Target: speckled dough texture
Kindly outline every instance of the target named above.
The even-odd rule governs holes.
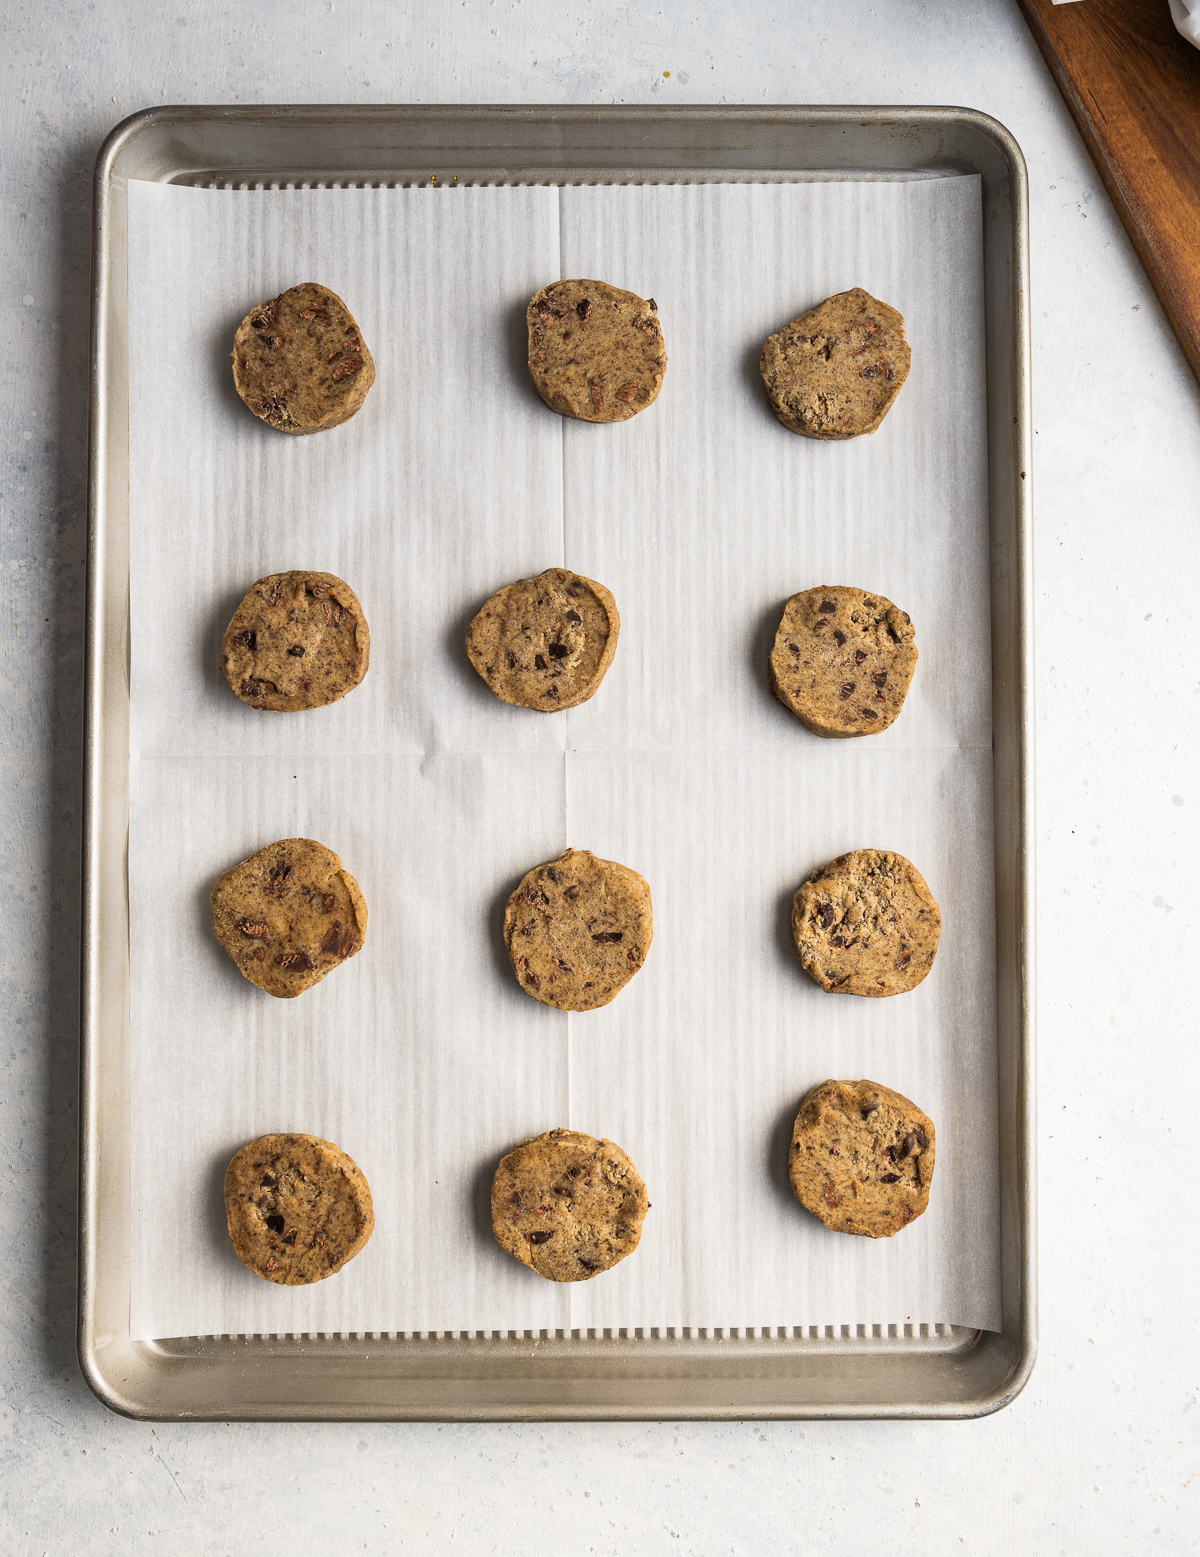
[[[367,923],[367,908],[359,887],[332,850],[310,839],[296,838],[273,842],[219,877],[211,892],[214,934],[247,979],[273,996],[292,999],[312,987],[362,947]]]
[[[615,599],[604,586],[564,569],[555,568],[503,588],[490,597],[468,627],[465,646],[472,665],[496,696],[507,703],[548,712],[576,706],[593,697],[614,658],[620,625]]]
[[[268,711],[302,711],[334,703],[360,683],[369,667],[370,632],[357,597],[344,581],[328,573],[294,571],[260,578],[245,595],[222,637],[221,668],[233,692],[251,707]]]
[[[649,1204],[646,1189],[628,1155],[613,1142],[570,1130],[557,1129],[521,1144],[501,1160],[494,1176],[491,1199],[493,1233],[502,1248],[545,1279],[563,1282],[588,1280],[622,1260],[636,1248]]]
[[[652,909],[649,885],[636,871],[583,850],[568,849],[556,860],[531,869],[510,897],[504,915],[504,940],[520,987],[538,1001],[564,1010],[584,1011],[607,1005],[642,966],[652,940]]]
[[[875,1082],[827,1080],[804,1097],[795,1122],[789,1157],[789,1176],[796,1198],[830,1230],[876,1238],[893,1236],[927,1209],[935,1159],[935,1132],[931,1120],[905,1097]]]
[[[237,328],[232,356],[235,386],[242,400],[256,416],[278,430],[294,434],[307,434],[329,429],[350,419],[361,407],[375,378],[374,362],[344,301],[321,284],[309,282],[292,288],[252,309]]]
[[[899,717],[918,657],[913,626],[908,615],[882,596],[847,586],[823,586],[791,596],[784,609],[769,662],[771,690],[778,701],[810,730],[823,737],[853,737],[881,732]]]
[[[529,369],[542,401],[557,413],[583,421],[608,423],[626,420],[652,403],[661,388],[667,359],[655,301],[595,280],[563,280],[539,290],[532,298],[527,308]]]
[[[346,1153],[328,1141],[306,1134],[267,1134],[243,1146],[232,1158],[223,1183],[228,1232],[235,1253],[246,1267],[265,1280],[289,1286],[307,1285],[335,1274],[368,1243],[374,1227],[372,1201],[365,1177]]]
[[[902,315],[859,287],[829,298],[767,339],[761,355],[760,368],[769,403],[780,422],[793,432],[815,439],[840,440],[875,431],[892,405],[909,372],[911,357]]]
[[[928,975],[938,949],[941,921],[939,909],[921,874],[906,858],[891,852],[865,848],[841,856],[812,874],[794,895],[791,930],[805,970],[826,991],[880,998],[912,990]]]

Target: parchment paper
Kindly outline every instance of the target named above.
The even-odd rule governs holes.
[[[972,177],[894,183],[230,192],[132,183],[130,193],[132,1305],[134,1336],[229,1333],[950,1322],[998,1329],[999,1279],[985,408],[980,186]],[[878,1079],[916,1100],[937,1123],[938,1161],[929,1212],[892,1241],[835,1236],[798,1207],[786,1182],[786,1147],[799,1097],[827,1076]],[[591,1283],[543,1283],[493,1245],[487,1197],[495,1161],[515,1142],[560,1124],[611,1137],[631,1152],[654,1202],[637,1253]],[[570,1017],[531,1001],[514,984],[499,933],[504,900],[524,871],[571,845],[632,865],[651,883],[656,934],[645,968],[607,1009]],[[819,583],[854,583],[882,592],[913,616],[921,658],[902,719],[879,737],[837,743],[811,736],[769,697],[765,660],[785,597]],[[378,1218],[372,1243],[335,1278],[302,1290],[265,1284],[237,1263],[225,1235],[220,1180],[232,1151],[257,1134],[294,1129],[336,1140],[367,1174]],[[276,1001],[245,982],[211,936],[208,891],[219,873],[274,838],[316,837],[339,853],[365,892],[371,919],[363,952],[297,1001]],[[943,908],[936,968],[915,993],[878,1001],[824,995],[802,972],[788,933],[789,899],[804,875],[839,852],[864,845],[896,849],[918,864]],[[261,574],[300,567],[334,571],[356,588],[372,626],[372,665],[363,685],[336,706],[299,715],[260,714],[234,699],[218,670],[219,637],[244,590]],[[756,366],[764,337],[827,295],[859,284],[903,311],[914,354],[911,377],[876,435],[818,444],[784,432],[766,407]],[[524,304],[535,288],[559,276],[599,276],[657,300],[670,362],[658,403],[619,427],[566,423],[538,402],[525,368]],[[617,657],[598,696],[569,713],[540,715],[499,704],[470,669],[461,644],[468,619],[499,585],[564,563],[609,585],[623,617]],[[358,417],[331,433],[292,439],[258,423],[235,398],[228,361],[234,328],[252,304],[313,278],[347,299],[374,354],[379,377]]]

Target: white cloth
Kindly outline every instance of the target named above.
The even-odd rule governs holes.
[[[1169,0],[1173,19],[1178,32],[1195,46],[1200,48],[1200,0]]]

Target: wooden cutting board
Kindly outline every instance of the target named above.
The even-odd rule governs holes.
[[[1017,0],[1022,9],[1196,375],[1200,380],[1200,53],[1174,30],[1167,0],[1085,0],[1055,6],[1051,0]]]

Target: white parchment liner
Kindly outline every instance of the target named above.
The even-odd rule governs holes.
[[[231,192],[130,184],[132,1309],[133,1335],[941,1322],[999,1328],[988,558],[980,186],[970,177],[893,183]],[[938,1125],[938,1163],[929,1212],[894,1240],[831,1235],[794,1202],[786,1181],[786,1145],[799,1097],[826,1076],[876,1079],[917,1100]],[[654,1202],[637,1254],[593,1282],[544,1283],[495,1248],[486,1204],[492,1167],[512,1143],[559,1124],[609,1136],[631,1152]],[[532,1002],[513,983],[498,930],[505,897],[526,869],[571,845],[624,861],[652,884],[656,937],[644,969],[609,1008],[571,1017]],[[341,1144],[369,1177],[378,1220],[371,1244],[337,1277],[305,1290],[274,1287],[246,1273],[228,1248],[219,1189],[226,1160],[246,1139],[274,1129],[312,1132]],[[298,1001],[276,1001],[246,984],[211,936],[207,894],[217,874],[270,840],[311,835],[338,851],[365,891],[371,919],[363,952]],[[765,658],[786,596],[819,583],[854,583],[882,592],[912,614],[921,658],[902,719],[879,737],[834,743],[811,736],[769,698]],[[792,891],[813,866],[860,845],[893,848],[917,862],[942,906],[945,927],[935,970],[915,993],[878,1001],[824,995],[802,973],[786,928]],[[756,365],[764,336],[831,293],[860,284],[903,311],[914,354],[911,377],[877,435],[820,444],[785,433],[765,407]],[[262,715],[234,700],[218,671],[219,637],[244,589],[258,576],[299,566],[336,572],[358,591],[373,631],[371,672],[339,705],[301,715]],[[620,427],[569,424],[540,405],[524,368],[524,306],[533,289],[558,276],[599,276],[657,300],[670,359],[658,403]],[[563,562],[609,585],[623,617],[618,655],[598,696],[572,712],[540,716],[500,704],[474,675],[461,648],[465,623],[497,586]],[[313,278],[347,299],[376,358],[378,378],[360,415],[330,434],[290,439],[255,421],[235,397],[227,360],[235,325],[253,303]]]

